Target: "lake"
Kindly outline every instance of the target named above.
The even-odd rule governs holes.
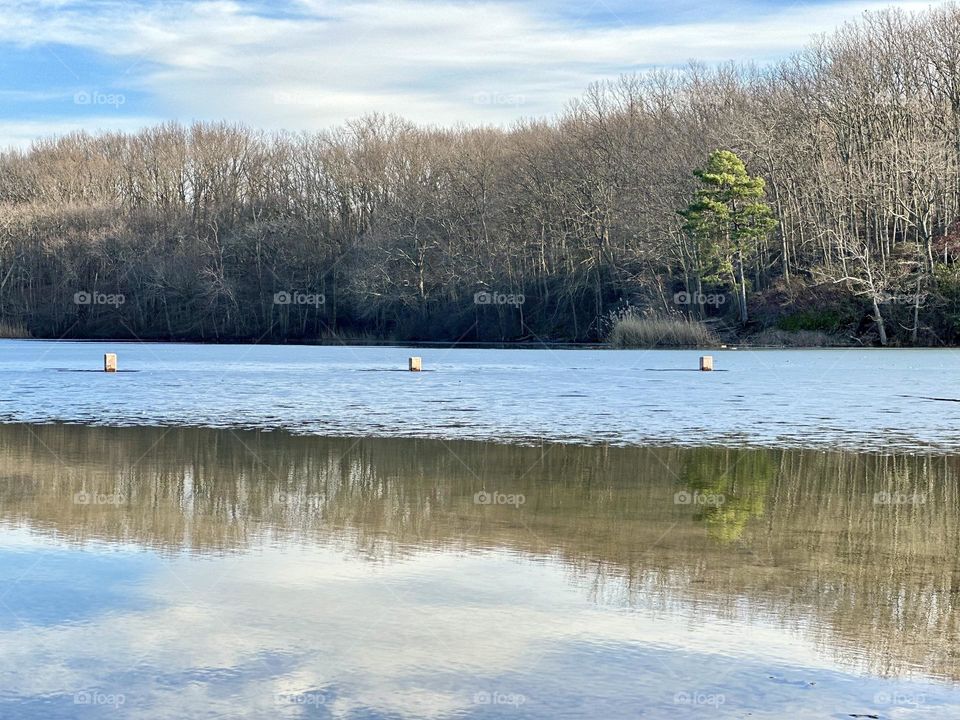
[[[714,352],[720,373],[693,373],[698,352],[435,350],[0,342],[0,376],[4,378],[0,431],[0,718],[677,718],[960,718],[960,456],[956,455],[953,354],[939,351]],[[105,347],[119,353],[121,374],[95,372]],[[423,355],[427,373],[400,372],[410,354]]]
[[[0,422],[64,422],[116,425],[163,425],[274,429],[325,436],[404,436],[526,442],[756,446],[871,450],[960,451],[960,435],[956,432],[960,398],[960,350],[866,350],[714,351],[717,373],[697,372],[699,351],[499,350],[333,347],[0,341],[0,379],[7,390],[0,397]],[[99,372],[104,351],[117,351],[121,371],[114,376]],[[425,373],[406,372],[408,356],[423,356]]]

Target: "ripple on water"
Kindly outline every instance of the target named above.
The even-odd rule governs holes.
[[[123,346],[120,359],[134,374],[106,378],[101,372],[58,372],[96,367],[108,346],[96,343],[21,343],[0,341],[0,371],[8,389],[0,402],[2,422],[55,421],[125,424],[278,428],[327,434],[419,434],[519,442],[528,437],[589,442],[598,439],[623,444],[675,443],[777,445],[863,449],[932,449],[960,452],[960,435],[955,432],[953,375],[943,370],[954,362],[938,351],[890,352],[859,362],[860,351],[829,351],[715,352],[721,374],[694,371],[698,351],[660,351],[653,353],[577,351],[576,366],[562,367],[571,357],[559,351],[460,350],[450,351],[428,376],[408,373],[405,348],[307,348],[256,346],[245,348],[239,361],[236,347],[175,345]],[[858,368],[858,383],[833,369],[839,358]],[[890,428],[890,417],[910,417],[910,428]],[[444,422],[446,416],[470,413],[470,424]],[[417,349],[428,363],[431,350]],[[172,373],[171,368],[189,368],[189,372]],[[430,413],[447,405],[449,413]]]

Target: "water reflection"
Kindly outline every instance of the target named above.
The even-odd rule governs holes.
[[[731,718],[764,711],[839,713],[925,709],[934,714],[957,702],[952,683],[959,679],[956,551],[960,538],[958,458],[722,449],[530,447],[416,440],[323,438],[207,430],[0,425],[0,702],[16,703],[20,717],[99,717],[108,709],[132,716],[229,716],[408,717],[673,717],[685,694]],[[67,701],[85,691],[103,703]]]

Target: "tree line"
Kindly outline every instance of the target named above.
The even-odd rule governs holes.
[[[894,9],[867,14],[784,61],[762,67],[732,64],[655,70],[592,86],[554,119],[523,121],[512,127],[426,127],[375,114],[317,133],[269,133],[227,123],[164,124],[132,133],[68,134],[0,154],[0,318],[37,336],[276,341],[362,336],[421,340],[599,340],[623,313],[682,314],[745,334],[767,327],[824,331],[884,344],[955,344],[960,334],[960,5],[948,3],[914,15]],[[771,209],[744,235],[726,243],[703,243],[705,181],[718,157],[743,162],[748,202]]]

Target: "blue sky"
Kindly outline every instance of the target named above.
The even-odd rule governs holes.
[[[768,0],[395,0],[198,1],[118,0],[0,0],[0,145],[26,145],[32,138],[75,129],[132,129],[165,120],[225,119],[271,129],[311,130],[326,127],[371,111],[395,113],[423,123],[510,123],[521,117],[553,115],[591,82],[657,66],[681,65],[693,58],[712,63],[730,59],[767,62],[800,48],[812,34],[829,30],[867,10],[891,4],[869,0],[775,2]],[[917,10],[930,6],[928,1],[906,0],[894,4]]]

